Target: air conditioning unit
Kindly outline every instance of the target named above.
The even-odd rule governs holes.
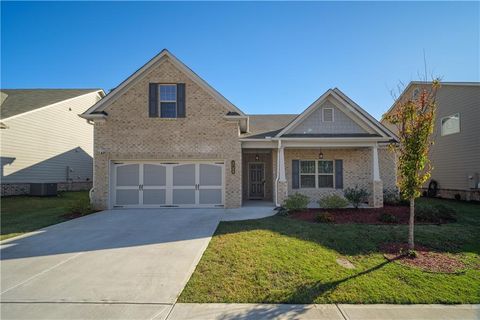
[[[56,196],[58,195],[57,188],[57,183],[31,183],[30,186],[30,195],[33,196]]]

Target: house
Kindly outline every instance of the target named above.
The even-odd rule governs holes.
[[[394,158],[384,146],[395,138],[392,133],[338,89],[329,89],[300,115],[247,115],[229,101],[170,53],[165,49],[80,116],[94,122],[94,188],[91,195],[94,206],[100,209],[119,207],[155,207],[168,206],[234,208],[249,200],[264,200],[279,205],[289,195],[296,192],[307,194],[314,201],[327,194],[343,194],[344,188],[357,186],[369,189],[371,196],[369,202],[371,206],[382,207],[384,189],[395,189],[396,170]]]
[[[59,190],[70,190],[89,189],[92,183],[93,165],[93,126],[78,117],[78,113],[82,113],[102,98],[106,94],[100,89],[1,89],[0,122],[1,154],[1,196],[26,194],[30,193],[30,183],[57,183]]]
[[[434,144],[430,150],[429,156],[433,168],[430,179],[424,184],[425,189],[431,188],[430,194],[434,196],[436,187],[436,195],[445,198],[458,198],[466,200],[475,200],[480,201],[480,126],[480,82],[442,82],[437,92],[437,106],[433,136]],[[400,102],[415,98],[423,88],[431,88],[431,82],[412,81],[408,85],[382,119],[383,124],[395,132],[396,128],[385,120],[385,116],[393,111]]]

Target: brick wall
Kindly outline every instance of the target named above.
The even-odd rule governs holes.
[[[241,182],[242,172],[241,149],[238,124],[224,119],[227,110],[212,96],[175,67],[171,62],[165,60],[130,88],[105,110],[109,115],[105,122],[96,122],[94,128],[94,180],[93,205],[98,209],[104,209],[108,207],[109,181],[109,163],[113,160],[167,160],[171,159],[180,160],[225,160],[225,206],[231,208],[240,206],[242,199],[242,189]],[[186,118],[170,119],[148,118],[148,90],[150,83],[186,83]],[[236,164],[236,172],[232,175],[230,166],[233,159]]]

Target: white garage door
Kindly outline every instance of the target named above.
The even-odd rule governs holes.
[[[193,207],[207,207],[222,206],[224,202],[224,164],[217,162],[192,162],[172,163],[150,162],[114,162],[112,175],[113,197],[113,204],[117,207],[166,207],[170,206]]]

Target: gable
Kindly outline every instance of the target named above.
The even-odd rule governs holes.
[[[360,134],[371,133],[362,127],[343,111],[334,104],[331,99],[327,99],[315,110],[293,128],[289,133],[294,134]],[[329,109],[333,110],[333,121],[329,122],[323,121],[323,115],[324,109]]]

